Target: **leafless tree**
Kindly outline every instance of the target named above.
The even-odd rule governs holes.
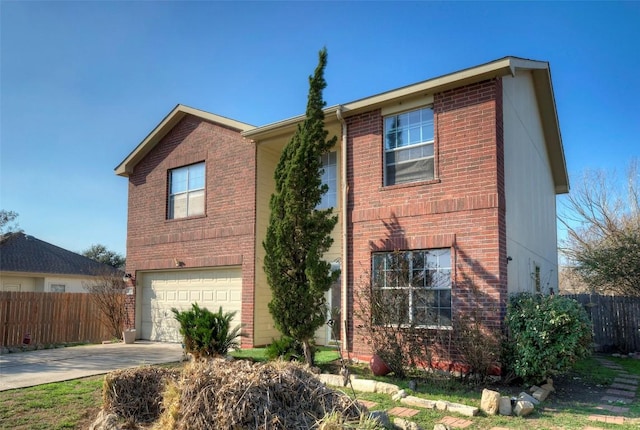
[[[105,270],[97,275],[94,280],[87,282],[83,282],[84,289],[90,294],[91,298],[101,311],[101,322],[107,327],[114,338],[121,338],[123,329],[128,321],[128,315],[125,309],[125,294],[126,284],[118,272]]]
[[[566,198],[562,215],[558,218],[567,231],[567,238],[561,241],[560,250],[567,260],[569,266],[594,292],[630,295],[640,295],[640,189],[638,163],[635,159],[629,164],[624,183],[617,183],[615,172],[589,171],[584,174],[581,182]]]

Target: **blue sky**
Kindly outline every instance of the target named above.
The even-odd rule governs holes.
[[[178,102],[258,126],[305,112],[308,78],[317,64],[317,51],[326,45],[329,55],[325,99],[329,105],[347,102],[511,55],[550,62],[558,113],[569,173],[573,179],[585,169],[624,169],[632,157],[640,157],[640,2],[579,3],[521,2],[125,2],[23,2],[0,0],[0,208],[19,212],[18,225],[31,235],[78,253],[97,242],[125,255],[126,248],[127,179],[114,175],[114,169]]]

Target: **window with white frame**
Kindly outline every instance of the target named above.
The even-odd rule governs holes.
[[[170,170],[169,175],[168,219],[174,219],[195,216],[204,214],[205,210],[205,162],[198,163]]]
[[[385,160],[384,185],[390,185],[422,181],[434,179],[434,118],[432,106],[385,117],[384,122],[385,150]]]
[[[332,151],[321,156],[322,170],[321,180],[323,185],[328,185],[328,190],[322,197],[322,199],[316,209],[327,209],[336,207],[337,201],[337,151]]]
[[[452,315],[452,289],[451,249],[438,249],[374,253],[372,260],[372,286],[381,297],[380,301],[386,308],[386,320],[394,323],[409,324],[427,327],[450,327]]]
[[[50,284],[50,292],[57,293],[64,293],[66,289],[66,288],[65,284]]]

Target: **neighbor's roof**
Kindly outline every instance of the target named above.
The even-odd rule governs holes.
[[[187,115],[191,115],[212,122],[243,132],[254,128],[254,126],[221,116],[183,105],[179,103],[149,134],[115,169],[115,174],[125,177],[132,173],[135,165],[147,155],[175,125]]]
[[[16,272],[46,274],[92,276],[106,272],[117,272],[117,270],[109,266],[43,241],[23,233],[8,233],[0,237],[0,272]]]

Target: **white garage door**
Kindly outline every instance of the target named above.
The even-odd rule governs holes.
[[[142,282],[140,317],[140,338],[156,341],[171,342],[182,342],[179,332],[179,326],[171,311],[173,307],[183,310],[189,309],[195,303],[216,313],[221,305],[224,312],[237,311],[231,327],[241,323],[241,291],[242,285],[241,270],[238,266],[230,268],[189,271],[150,272],[141,274]]]

